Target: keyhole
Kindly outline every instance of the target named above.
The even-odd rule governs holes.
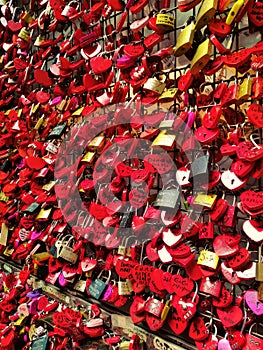
[[[231,181],[231,185],[233,185],[235,181],[233,178]]]

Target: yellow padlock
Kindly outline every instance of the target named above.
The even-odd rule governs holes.
[[[237,102],[239,104],[241,104],[245,102],[251,96],[252,82],[250,78],[250,75],[248,75],[248,77],[244,79],[244,80],[240,86],[238,93]]]
[[[219,256],[215,253],[204,249],[200,253],[197,263],[198,264],[211,269],[214,270],[216,270],[218,265],[219,260]]]
[[[196,20],[196,29],[198,30],[202,28],[210,22],[210,21],[214,16],[216,12],[218,3],[218,0],[204,0],[199,10]]]
[[[192,74],[194,75],[198,73],[203,69],[210,59],[212,52],[212,44],[210,40],[211,39],[206,39],[204,42],[199,45],[195,54],[192,60],[190,69]]]
[[[177,57],[181,56],[187,52],[191,47],[193,43],[195,27],[195,24],[192,22],[184,28],[180,33],[176,41],[176,46],[173,48],[174,54]]]
[[[244,0],[237,0],[230,10],[226,19],[226,23],[227,25],[231,25],[231,24],[237,15],[241,8],[244,4]]]
[[[169,31],[173,29],[175,25],[175,18],[169,13],[163,13],[161,12],[157,14],[156,25],[157,27],[161,29],[161,31],[165,32]]]

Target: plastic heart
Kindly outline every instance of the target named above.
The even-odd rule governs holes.
[[[199,317],[194,318],[190,326],[189,331],[189,337],[194,340],[197,341],[201,341],[206,339],[209,335],[209,330],[205,324],[204,320],[203,318],[198,316]]]
[[[15,33],[16,32],[20,31],[22,27],[22,24],[20,22],[16,22],[12,20],[9,20],[7,23],[8,28],[13,32]]]
[[[238,284],[242,281],[241,280],[237,275],[237,274],[232,268],[228,268],[225,263],[224,261],[221,265],[221,271],[223,275],[229,283],[233,284],[233,285]]]
[[[233,298],[232,294],[223,286],[221,290],[221,294],[220,294],[219,298],[213,298],[212,301],[214,307],[219,308],[224,308],[228,307],[232,304]]]
[[[40,69],[36,69],[34,72],[34,77],[37,83],[44,85],[45,87],[49,87],[53,85],[53,80],[49,77],[48,72],[45,71]]]
[[[109,70],[112,66],[112,62],[110,59],[106,59],[100,56],[96,56],[98,57],[91,58],[90,63],[91,68],[95,74],[99,74],[104,73]]]
[[[209,129],[213,129],[217,127],[221,116],[222,111],[222,107],[220,106],[213,106],[210,110],[210,111],[205,114],[202,120],[202,122],[203,126]]]
[[[246,207],[253,211],[262,208],[263,204],[263,191],[261,192],[255,192],[251,190],[247,190],[242,193],[240,197],[242,204],[242,206]]]
[[[187,278],[183,278],[183,277],[177,274],[174,274],[171,281],[173,291],[177,296],[182,297],[187,295],[191,293],[194,287],[194,283],[191,279]]]
[[[217,309],[218,318],[219,317],[224,327],[228,328],[236,326],[242,320],[243,316],[242,310],[237,306],[233,306],[223,309]]]
[[[226,24],[225,19],[223,18],[214,18],[208,23],[208,27],[209,31],[217,36],[224,38],[225,37],[230,33],[232,29],[230,25]]]
[[[250,260],[250,255],[249,251],[245,248],[240,248],[236,254],[228,259],[228,266],[234,269],[235,270],[239,270],[245,266]]]
[[[243,230],[248,237],[253,241],[257,243],[259,243],[263,242],[263,222],[258,222],[254,220],[245,220],[243,224]]]
[[[140,191],[136,189],[134,189],[130,191],[129,196],[129,200],[132,207],[137,208],[137,209],[142,207],[146,204],[147,200],[147,194],[144,192]]]
[[[241,160],[237,160],[231,164],[231,171],[233,171],[237,177],[243,178],[247,176],[254,168],[254,162],[248,162]]]
[[[163,285],[165,289],[168,293],[172,294],[173,292],[172,279],[173,275],[169,272],[167,271],[163,273],[162,280]]]
[[[184,320],[182,316],[176,311],[174,311],[169,314],[167,322],[172,331],[177,335],[178,335],[184,332],[188,325],[188,322]]]
[[[258,1],[251,1],[249,2],[248,13],[248,17],[251,22],[257,27],[262,27],[263,23],[263,6],[262,2]]]
[[[252,103],[249,107],[247,111],[248,120],[254,125],[259,128],[262,128],[263,126],[263,108],[261,105],[254,103]]]
[[[164,320],[162,320],[159,318],[149,313],[146,313],[146,322],[149,327],[152,331],[156,331],[162,328],[164,324]]]
[[[36,98],[37,100],[40,104],[44,104],[48,102],[50,98],[50,94],[47,92],[42,91],[38,91],[36,94]]]
[[[129,45],[125,45],[123,51],[126,56],[134,58],[137,58],[143,55],[144,51],[144,47],[140,45],[127,44]]]
[[[149,154],[145,156],[144,160],[152,165],[157,171],[161,175],[169,172],[172,168],[174,164],[170,156],[169,156],[165,153],[166,154],[161,153],[163,154]]]
[[[203,126],[200,126],[195,132],[195,136],[200,143],[202,144],[206,144],[211,142],[216,139],[219,135],[220,131],[217,127],[217,129],[208,129]]]
[[[237,177],[233,171],[227,170],[228,171],[224,171],[221,176],[221,181],[225,187],[232,191],[236,191],[245,186],[248,180],[249,179],[246,179],[242,180]]]
[[[166,228],[162,233],[162,237],[163,241],[167,246],[172,247],[173,247],[180,243],[182,239],[182,235],[180,234],[175,234],[170,230],[172,229]]]
[[[235,247],[228,245],[228,244],[222,236],[216,236],[213,242],[213,247],[215,252],[219,257],[223,258],[230,257],[236,254],[239,248],[237,247],[239,246],[233,246]]]
[[[156,268],[151,274],[151,279],[154,283],[155,286],[161,291],[161,290],[165,290],[165,287],[163,283],[163,279],[164,271],[160,269]]]
[[[244,297],[246,302],[249,307],[253,312],[255,315],[259,316],[263,314],[263,304],[262,302],[258,300],[258,292],[255,290],[251,289],[247,291],[246,290]]]
[[[232,350],[232,349],[228,340],[224,338],[222,339],[220,339],[218,343],[218,350]]]

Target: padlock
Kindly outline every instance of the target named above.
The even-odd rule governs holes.
[[[101,135],[97,136],[90,141],[87,146],[87,150],[100,152],[102,150],[105,143],[105,136]]]
[[[155,298],[151,297],[146,301],[145,306],[145,311],[157,317],[160,317],[162,312],[164,308],[164,304],[163,301],[161,301]]]
[[[263,301],[263,282],[260,282],[260,283],[257,290],[258,294],[258,300]]]
[[[166,300],[164,307],[161,313],[161,320],[166,320],[167,317],[171,308],[171,300],[172,296],[170,299]]]
[[[216,12],[217,8],[218,0],[206,0],[205,2],[204,0],[198,12],[196,20],[196,29],[198,30],[202,28],[210,22],[210,21],[214,16]]]
[[[163,190],[159,191],[155,202],[154,205],[156,207],[162,208],[166,208],[177,209],[180,203],[180,195],[179,191],[175,189],[170,189],[172,190]]]
[[[70,1],[69,4],[66,5],[61,13],[61,15],[66,17],[70,17],[76,14],[77,12],[78,6],[79,8],[78,2],[74,1]],[[71,5],[74,4],[75,4],[75,7]]]
[[[156,25],[161,32],[164,33],[170,31],[174,28],[175,24],[175,19],[172,13],[163,13],[162,10],[157,15],[156,21]]]
[[[251,95],[252,83],[251,79],[249,74],[248,77],[244,79],[244,80],[240,86],[238,93],[237,99],[237,103],[240,104],[244,103]]]
[[[161,131],[158,135],[153,141],[151,146],[153,147],[157,146],[161,147],[166,150],[173,150],[175,146],[176,141],[176,137],[175,134],[170,134],[166,133],[166,130],[161,130]]]
[[[262,248],[263,244],[262,242],[258,249],[258,261],[256,267],[256,279],[255,277],[256,281],[258,281],[263,282],[263,265]]]
[[[177,57],[181,56],[187,52],[191,47],[193,43],[195,29],[195,25],[194,22],[192,22],[186,26],[180,33],[176,41],[176,46],[173,48],[174,54]]]
[[[234,228],[236,224],[236,213],[237,209],[236,204],[236,197],[234,197],[232,205],[228,206],[226,211],[220,220],[218,224],[221,227],[230,228]]]
[[[209,38],[208,38],[200,44],[199,45],[195,54],[192,60],[191,65],[191,70],[192,74],[196,75],[197,74],[202,70],[209,61],[212,54],[212,44]]]
[[[88,290],[92,297],[93,297],[98,300],[99,299],[101,298],[103,294],[106,289],[109,282],[110,281],[111,271],[108,271],[109,274],[107,279],[105,283],[101,278],[101,276],[104,271],[105,270],[102,270],[96,279],[89,285]]]
[[[129,279],[124,280],[126,281],[119,281],[117,282],[118,286],[118,294],[121,295],[131,295],[133,290],[132,289],[129,282],[130,282]]]
[[[200,288],[200,292],[213,296],[218,298],[220,296],[222,287],[222,281],[220,280],[212,280],[208,277],[201,279]]]
[[[143,86],[143,89],[150,92],[151,93],[155,95],[161,95],[163,92],[166,86],[166,84],[161,82],[155,77],[150,77]]]
[[[218,255],[215,253],[211,251],[205,249],[201,251],[199,256],[198,259],[197,264],[213,270],[216,270],[218,265],[219,259]]]

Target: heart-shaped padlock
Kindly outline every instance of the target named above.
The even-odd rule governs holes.
[[[246,291],[244,297],[246,302],[249,307],[253,312],[255,315],[259,316],[263,314],[263,303],[258,300],[258,293],[256,290],[250,289]]]

